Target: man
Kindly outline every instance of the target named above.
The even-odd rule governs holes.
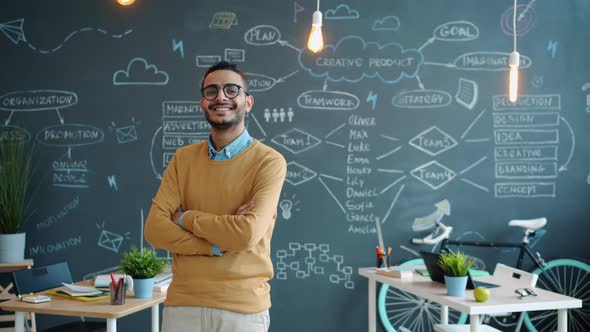
[[[236,65],[224,61],[210,67],[202,81],[202,97],[200,105],[211,128],[209,140],[178,149],[166,169],[146,222],[145,239],[155,247],[168,250],[174,254],[172,266],[173,280],[168,290],[163,315],[163,332],[209,331],[269,331],[270,287],[268,282],[273,276],[270,247],[271,238],[277,214],[277,206],[286,173],[286,160],[273,149],[250,137],[245,127],[245,114],[251,111],[254,99],[248,92],[247,78]]]

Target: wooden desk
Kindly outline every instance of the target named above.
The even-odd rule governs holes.
[[[8,273],[12,272],[26,269],[30,269],[34,264],[32,259],[27,259],[21,262],[11,263],[4,263],[0,264],[0,273]],[[0,285],[0,301],[15,299],[17,297],[13,294],[9,292],[13,287],[12,281],[5,285]],[[15,321],[16,317],[12,314],[8,315],[4,315],[0,316],[0,322]],[[34,314],[27,318],[31,320],[31,332],[36,332],[36,326]],[[0,328],[0,332],[11,332],[15,329],[6,327],[8,328]]]
[[[376,274],[375,268],[359,268],[359,274],[369,279],[369,296],[369,323],[368,332],[376,332],[376,282],[388,284],[393,287],[439,304],[441,305],[441,324],[448,324],[448,307],[452,308],[470,315],[470,332],[479,332],[481,328],[479,315],[486,314],[543,310],[558,310],[558,332],[567,332],[567,308],[582,308],[582,300],[536,288],[533,289],[539,296],[530,296],[521,300],[514,292],[515,288],[509,284],[490,289],[493,294],[487,302],[476,302],[473,297],[473,290],[467,290],[465,297],[453,297],[446,295],[447,291],[444,284],[433,282],[429,279],[414,272],[412,280],[401,280]],[[498,284],[491,275],[476,279],[486,282]]]
[[[151,332],[159,332],[159,304],[164,302],[166,298],[166,292],[154,292],[152,299],[138,299],[128,294],[123,305],[111,305],[108,298],[89,302],[85,302],[71,299],[59,296],[51,295],[52,299],[50,302],[35,304],[25,302],[18,300],[12,300],[0,303],[0,309],[8,311],[14,311],[16,316],[15,327],[15,332],[24,332],[24,318],[25,312],[37,313],[53,315],[90,317],[95,318],[103,318],[107,320],[107,332],[116,332],[116,320],[120,318],[151,307],[152,321]],[[80,284],[87,284],[93,281],[87,281]]]

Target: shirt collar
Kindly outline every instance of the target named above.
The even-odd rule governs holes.
[[[229,159],[235,156],[240,153],[243,149],[243,147],[249,145],[247,144],[251,141],[251,137],[248,132],[246,127],[243,132],[235,139],[223,149],[220,151],[215,150],[211,137],[209,134],[208,145],[208,155],[210,159],[214,159],[217,154],[223,154],[224,158],[222,159]]]

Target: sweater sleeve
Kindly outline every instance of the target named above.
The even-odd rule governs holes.
[[[255,204],[253,209],[242,215],[217,215],[193,210],[187,211],[182,227],[196,236],[201,237],[217,245],[224,251],[238,251],[247,250],[258,244],[274,221],[280,194],[286,174],[286,160],[280,155],[263,163],[255,176],[252,192],[252,199]]]
[[[181,199],[178,181],[175,155],[170,162],[165,172],[156,196],[152,199],[152,205],[145,224],[145,239],[155,247],[167,250],[176,254],[189,255],[203,255],[212,256],[212,244],[203,238],[195,236],[178,225],[171,219],[174,214],[181,205]]]

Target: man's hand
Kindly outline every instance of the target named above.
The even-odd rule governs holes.
[[[176,225],[177,224],[178,224],[180,218],[184,211],[183,211],[180,209],[178,209],[174,214],[172,218],[172,219]]]
[[[253,200],[251,200],[238,208],[235,214],[238,215],[242,215],[248,212],[254,208],[255,204]]]

